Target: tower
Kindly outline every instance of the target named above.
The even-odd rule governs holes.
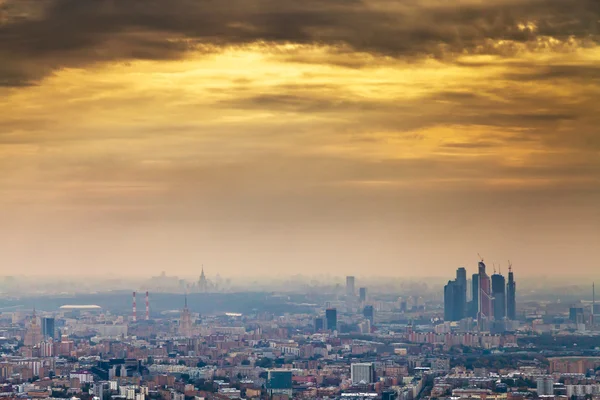
[[[500,273],[492,275],[491,280],[492,284],[493,306],[493,312],[495,320],[500,320],[506,317],[506,285],[504,275],[503,277]]]
[[[36,313],[34,308],[32,318],[24,336],[24,346],[34,346],[40,343],[43,339],[42,330],[39,324],[38,326]]]
[[[457,300],[457,304],[455,304],[456,312],[455,310],[457,320],[463,319],[466,315],[467,311],[467,273],[465,267],[459,267],[456,272],[456,281],[458,293],[456,298]]]
[[[514,275],[512,269],[512,265],[509,260],[509,267],[508,280],[506,294],[506,315],[509,320],[516,320],[516,283],[514,279]]]
[[[363,287],[359,288],[359,298],[360,302],[365,302],[367,298],[367,289],[366,287]]]
[[[489,277],[486,272],[486,266],[482,259],[478,264],[479,286],[479,319],[489,319],[493,318],[492,294],[491,291],[491,281]]]
[[[454,301],[455,297],[456,287],[455,281],[449,281],[444,287],[444,321],[455,321],[454,315],[455,303]]]
[[[202,293],[206,293],[208,289],[208,284],[203,267],[202,265],[202,267],[201,274],[198,283],[198,287],[200,292]]]
[[[354,296],[355,292],[355,277],[353,276],[347,276],[346,279],[346,295],[352,297],[350,296]]]
[[[192,337],[192,325],[191,316],[190,312],[188,308],[187,298],[187,294],[185,294],[184,307],[182,311],[180,316],[179,327],[179,335],[186,337]]]
[[[472,281],[471,279],[472,289],[472,294],[470,316],[477,319],[479,311],[479,276],[477,273],[472,275]]]
[[[326,309],[325,315],[326,329],[333,331],[337,330],[337,310],[334,308],[328,308],[330,309]]]

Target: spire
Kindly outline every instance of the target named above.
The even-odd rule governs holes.
[[[184,308],[186,309],[188,308],[187,297],[187,291],[184,295]]]

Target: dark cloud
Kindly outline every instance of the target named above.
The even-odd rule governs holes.
[[[27,12],[20,9],[17,13],[13,4],[23,0],[8,0],[0,24],[0,56],[3,60],[0,81],[4,85],[18,85],[38,79],[61,67],[113,60],[146,59],[175,59],[184,55],[187,50],[199,47],[216,51],[224,46],[232,46],[260,42],[268,44],[278,43],[323,44],[394,57],[434,56],[445,57],[466,53],[513,53],[519,43],[531,49],[566,46],[574,40],[596,44],[599,34],[600,2],[593,0],[494,0],[482,3],[464,3],[460,6],[436,0],[421,1],[407,0],[401,2],[382,0],[261,0],[257,1],[233,0],[225,2],[217,0],[52,0],[28,2]],[[340,61],[354,66],[356,61]],[[501,47],[496,44],[498,40],[505,41]],[[543,40],[549,37],[557,40]]]

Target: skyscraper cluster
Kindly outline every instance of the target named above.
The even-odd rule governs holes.
[[[457,269],[455,279],[448,281],[444,288],[444,320],[449,321],[458,321],[469,316],[480,320],[502,320],[507,319],[516,320],[516,284],[512,270],[512,266],[509,264],[508,284],[503,275],[499,272],[489,276],[486,271],[486,266],[482,259],[478,264],[478,272],[472,275],[471,284],[471,295],[469,300],[467,296],[467,289],[468,285],[466,269],[462,267]]]

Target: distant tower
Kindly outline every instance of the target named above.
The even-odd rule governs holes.
[[[204,272],[203,265],[200,277],[198,283],[198,287],[200,292],[202,293],[206,293],[208,289],[208,283]]]
[[[591,323],[592,327],[595,326],[595,282],[593,282],[592,285],[592,297],[591,316]]]
[[[493,310],[495,320],[500,320],[506,317],[506,285],[504,275],[503,277],[500,273],[492,275],[491,280],[492,284],[493,306]]]
[[[487,319],[489,320],[493,318],[492,293],[491,292],[491,281],[489,277],[486,272],[486,266],[482,259],[478,264],[479,286],[479,319]]]
[[[36,313],[34,308],[32,318],[24,336],[24,345],[32,347],[40,343],[43,339],[42,330],[40,326],[37,322],[37,318]]]
[[[455,314],[458,319],[459,320],[466,317],[467,309],[467,273],[465,267],[459,267],[456,272],[456,277],[457,291],[455,308],[456,308]]]
[[[325,315],[326,329],[333,331],[337,331],[337,310],[334,308],[328,308],[330,309],[326,309]]]
[[[134,322],[137,321],[137,316],[136,297],[136,293],[134,290],[132,300],[132,319]]]
[[[360,302],[365,302],[367,298],[367,289],[366,287],[363,287],[359,288],[359,298]]]
[[[180,316],[179,327],[179,335],[186,337],[192,337],[192,324],[190,310],[189,312],[187,301],[187,295],[186,293],[184,303],[184,307],[182,311]]]
[[[507,313],[506,315],[509,320],[516,320],[516,283],[514,280],[514,275],[512,269],[512,265],[509,260],[509,267],[508,280],[506,294],[506,309]]]
[[[346,279],[346,295],[349,296],[354,296],[355,294],[355,277],[353,276],[347,276]]]
[[[470,315],[473,319],[478,317],[479,309],[479,276],[478,274],[474,274],[473,273],[471,282],[472,286],[472,295]]]

